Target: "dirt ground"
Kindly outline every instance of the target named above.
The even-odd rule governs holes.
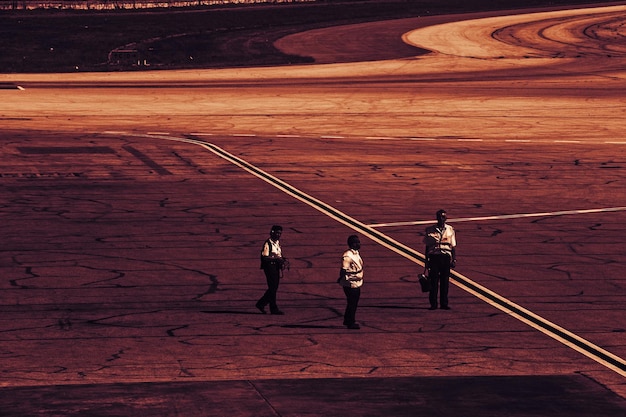
[[[493,10],[590,3],[595,1],[565,0],[530,0],[496,1],[480,0],[471,2],[454,0],[432,1],[325,1],[303,4],[290,4],[195,8],[174,10],[98,12],[64,10],[0,11],[2,22],[0,33],[0,73],[35,73],[171,69],[241,67],[298,64],[312,62],[308,54],[299,55],[287,54],[274,47],[274,42],[283,36],[310,29],[379,20]],[[109,55],[116,50],[135,51],[131,54],[122,55],[121,61]]]

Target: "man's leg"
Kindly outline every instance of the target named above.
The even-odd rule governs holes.
[[[360,297],[360,288],[343,287],[345,295],[346,295],[347,303],[346,309],[344,315],[344,325],[349,326],[354,325],[355,321],[356,312],[358,304]]]
[[[280,277],[280,272],[278,267],[270,267],[267,276],[267,281],[268,287],[267,294],[267,298],[270,308],[270,312],[273,314],[280,314],[281,312],[277,305],[277,293],[279,285]]]
[[[430,288],[429,295],[430,309],[436,309],[438,304],[437,303],[439,284],[439,277],[440,273],[439,266],[438,262],[433,258],[431,258],[431,261],[429,273]]]
[[[265,307],[269,302],[269,298],[268,291],[270,290],[266,290],[263,295],[257,302],[255,306],[259,310],[264,314],[266,314]],[[266,276],[266,282],[269,282],[268,274],[266,269],[264,269],[264,272]]]
[[[272,266],[268,266],[263,269],[266,277],[267,289],[264,293],[262,297],[256,302],[256,307],[265,314],[264,307],[269,304],[271,309],[276,306],[276,294],[278,286],[275,282],[274,274]]]
[[[442,264],[440,272],[440,305],[442,309],[449,309],[448,300],[449,281],[450,271],[450,260],[447,256],[442,260]]]

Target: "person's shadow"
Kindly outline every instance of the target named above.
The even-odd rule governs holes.
[[[202,313],[209,314],[223,314],[244,315],[262,315],[261,313],[252,311],[248,311],[228,310],[203,310]]]

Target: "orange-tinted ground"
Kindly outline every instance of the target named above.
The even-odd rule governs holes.
[[[625,409],[624,358],[626,354],[623,263],[624,208],[623,57],[620,32],[623,8],[490,22],[406,34],[407,41],[439,52],[418,58],[346,64],[254,69],[91,75],[1,75],[0,81],[25,88],[0,90],[3,234],[2,409],[23,416],[25,398],[33,399],[26,414],[71,415],[85,409],[105,415],[200,415],[225,409],[232,415],[362,415],[430,413],[481,415],[622,415]],[[562,334],[540,330],[458,286],[451,290],[452,311],[431,311],[415,280],[420,265],[366,236],[382,234],[421,253],[421,229],[444,206],[459,237],[458,282],[468,279],[581,338],[582,342],[561,340]],[[366,282],[358,315],[361,331],[347,331],[341,324],[344,297],[334,280],[346,237],[356,229],[363,236]],[[265,288],[257,257],[260,246],[274,222],[284,225],[283,246],[292,263],[278,294],[285,316],[263,316],[253,306]],[[363,40],[372,49],[376,30],[403,34],[423,23],[419,19],[340,28],[336,49],[353,48]],[[196,141],[207,141],[272,176],[261,180]],[[281,49],[326,45],[327,31],[283,39]],[[310,199],[308,204],[282,191],[282,180]],[[346,215],[343,223],[325,213],[318,201]],[[594,347],[615,356],[607,365]],[[533,407],[514,396],[522,391]],[[455,398],[441,403],[443,390]],[[524,46],[522,51],[511,46],[511,39]],[[557,54],[576,47],[581,53]]]

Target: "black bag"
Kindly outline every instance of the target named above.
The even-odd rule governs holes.
[[[421,291],[424,292],[429,292],[430,290],[430,282],[429,277],[422,273],[418,275],[418,281],[421,287]]]

